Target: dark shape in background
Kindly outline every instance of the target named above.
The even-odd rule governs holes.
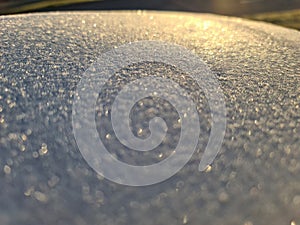
[[[153,0],[149,1],[133,0],[55,0],[42,0],[44,1],[30,0],[13,1],[11,0],[0,0],[0,13],[4,14],[9,13],[36,11],[63,10],[121,10],[132,10],[136,9],[159,10],[173,10],[180,11],[201,12],[205,12],[236,16],[240,15],[275,11],[290,10],[300,8],[300,0]]]

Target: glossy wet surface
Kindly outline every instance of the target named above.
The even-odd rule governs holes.
[[[100,224],[248,224],[299,224],[300,192],[300,136],[300,99],[299,32],[265,24],[208,15],[165,13],[57,13],[2,17],[0,25],[0,83],[0,169],[0,224],[59,224],[89,225]],[[85,70],[96,60],[98,55],[119,45],[139,40],[158,40],[182,45],[199,55],[216,75],[225,96],[227,109],[227,129],[221,151],[212,165],[206,172],[198,172],[197,168],[209,131],[210,114],[203,96],[198,99],[199,114],[203,126],[198,150],[187,165],[177,174],[163,183],[146,187],[129,187],[115,184],[97,175],[83,159],[76,145],[71,125],[72,104],[76,86]],[[199,93],[199,88],[184,74],[163,64],[145,63],[122,70],[108,85],[108,89],[121,87],[126,80],[155,73],[174,78],[191,93]],[[117,142],[100,129],[99,134],[122,160],[133,163],[131,156],[125,155]],[[178,120],[171,107],[167,105],[162,111],[168,118],[168,112],[173,121]],[[112,98],[105,93],[100,100],[109,102]],[[140,124],[143,116],[132,119],[134,124]],[[149,100],[147,107],[154,108]],[[154,154],[152,160],[161,158]],[[171,147],[175,143],[166,141]]]

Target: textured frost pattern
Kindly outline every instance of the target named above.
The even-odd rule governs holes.
[[[300,32],[266,24],[210,15],[143,12],[97,13],[50,13],[0,17],[0,202],[0,217],[1,225],[21,224],[26,225],[49,225],[144,224],[190,224],[194,225],[215,224],[235,224],[276,225],[300,223],[300,65]],[[83,72],[96,60],[98,55],[122,44],[143,40],[156,40],[182,45],[199,55],[216,75],[225,96],[227,111],[227,129],[221,151],[211,166],[203,173],[197,171],[199,159],[209,133],[210,115],[205,97],[199,97],[199,87],[181,71],[159,64],[146,63],[132,66],[119,72],[115,79],[107,83],[107,91],[100,96],[100,101],[109,101],[114,88],[118,88],[138,74],[142,77],[164,71],[164,75],[180,83],[192,95],[198,96],[198,109],[202,124],[198,151],[180,172],[163,183],[142,188],[117,185],[98,176],[87,164],[81,156],[72,133],[71,117],[74,92]],[[99,131],[99,135],[119,158],[130,163],[131,157],[117,144],[108,124],[107,129]],[[164,114],[176,120],[171,106],[165,104]],[[159,156],[151,155],[155,161],[171,153],[162,151]],[[141,114],[133,123],[138,127],[145,115]],[[166,141],[166,145],[173,146],[172,142]],[[153,108],[150,100],[148,111]],[[108,119],[98,118],[106,123]]]

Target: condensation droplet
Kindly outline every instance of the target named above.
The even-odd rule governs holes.
[[[142,128],[139,128],[137,133],[139,137],[140,135],[141,137],[143,130]]]
[[[184,215],[183,220],[183,224],[187,224],[188,223],[188,219],[187,215]]]
[[[300,205],[300,195],[295,195],[297,196],[294,196],[293,200],[293,204],[298,205]]]
[[[178,181],[176,184],[176,188],[180,189],[183,188],[184,184],[184,181]]]
[[[260,157],[262,155],[262,151],[259,147],[256,152],[256,157]]]
[[[111,139],[111,135],[110,134],[106,134],[105,138],[108,140]]]
[[[48,198],[47,197],[44,193],[37,191],[33,193],[35,194],[34,195],[35,199],[39,201],[44,203],[48,201]]]
[[[26,141],[27,140],[27,136],[24,134],[22,134],[21,137],[23,141]]]
[[[48,150],[47,145],[44,143],[42,143],[41,148],[39,150],[39,154],[42,156],[46,154],[47,154]]]
[[[245,225],[252,225],[254,224],[250,221],[248,221],[243,224]]]
[[[39,153],[35,151],[32,153],[33,158],[38,158],[39,157]]]
[[[227,193],[225,192],[221,192],[218,197],[219,202],[224,203],[228,201],[229,197]]]
[[[210,165],[208,165],[205,170],[206,173],[211,172],[212,168]]]
[[[26,149],[27,148],[23,145],[20,145],[20,151],[24,152]]]
[[[24,195],[28,197],[31,196],[34,191],[34,187],[33,186],[29,188],[24,192]]]
[[[26,132],[27,137],[28,136],[32,134],[32,130],[30,129],[29,128]]]
[[[58,184],[60,180],[59,177],[54,175],[54,177],[53,175],[49,181],[48,179],[48,183],[49,187],[53,188],[54,187]]]
[[[3,169],[4,173],[6,174],[10,174],[11,172],[11,168],[7,165],[5,165]]]

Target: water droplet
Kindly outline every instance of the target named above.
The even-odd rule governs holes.
[[[47,197],[44,193],[37,191],[35,192],[34,193],[34,197],[39,201],[44,203],[48,201],[48,198]]]
[[[143,130],[142,128],[139,128],[137,133],[139,137],[140,135],[141,137]]]
[[[34,191],[34,187],[33,186],[29,188],[24,192],[24,195],[28,197],[31,196]]]
[[[109,140],[110,138],[111,140],[111,135],[110,134],[106,134],[105,138]]]
[[[31,135],[32,134],[32,130],[30,129],[29,128],[26,132],[27,136]]]
[[[228,201],[229,197],[227,193],[225,192],[221,192],[218,197],[219,202],[224,203]]]
[[[296,205],[300,205],[300,195],[295,195],[297,196],[294,196],[293,200],[293,204]]]
[[[38,152],[34,151],[32,154],[33,158],[38,158],[39,154]]]
[[[206,173],[211,172],[212,168],[210,165],[208,165],[205,170]]]
[[[187,224],[188,223],[188,219],[187,215],[184,215],[183,220],[183,224]]]
[[[27,140],[27,136],[24,134],[22,134],[21,137],[23,141],[26,141]]]
[[[5,165],[3,169],[4,173],[6,174],[10,174],[11,172],[11,168],[7,165]]]
[[[24,152],[26,149],[25,145],[20,145],[20,151]]]
[[[42,143],[41,148],[39,150],[39,154],[42,156],[46,154],[47,154],[48,151],[47,146],[45,143]]]
[[[178,181],[176,184],[176,188],[180,189],[183,188],[184,184],[184,181]]]
[[[254,224],[250,221],[248,221],[243,224],[245,225],[252,225]]]
[[[54,177],[53,175],[49,181],[48,179],[48,183],[49,187],[53,188],[54,187],[58,184],[60,180],[59,177],[54,175]]]
[[[262,155],[262,151],[259,147],[256,152],[256,157],[260,157]]]

